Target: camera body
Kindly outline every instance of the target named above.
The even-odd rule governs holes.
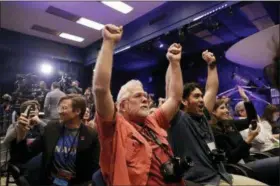
[[[40,89],[38,83],[38,79],[36,75],[30,74],[17,74],[15,83],[16,89],[13,93],[14,100],[18,100],[20,103],[24,101],[37,98],[40,94]]]
[[[168,183],[173,183],[180,182],[183,176],[183,174],[193,166],[193,162],[190,158],[186,157],[182,158],[178,157],[174,156],[176,157],[173,157],[169,160],[166,162],[162,164],[160,170],[165,182]]]
[[[226,155],[224,151],[220,149],[214,149],[211,151],[211,155],[210,153],[213,162],[217,164],[221,162],[226,162],[227,160]]]

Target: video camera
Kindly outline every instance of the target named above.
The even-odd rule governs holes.
[[[69,74],[65,73],[62,73],[62,74],[58,82],[59,82],[61,89],[63,92],[67,92],[68,89],[72,87],[72,78]]]
[[[38,79],[36,75],[32,74],[17,74],[16,77],[15,87],[16,89],[13,93],[13,100],[16,101],[22,102],[23,101],[33,99],[40,99],[41,93],[38,82]]]

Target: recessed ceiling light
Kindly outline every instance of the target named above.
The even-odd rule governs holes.
[[[66,33],[61,33],[60,32],[59,37],[63,37],[62,38],[74,41],[79,42],[83,42],[84,40],[84,38],[73,35]]]
[[[90,28],[96,29],[97,30],[101,30],[104,26],[104,25],[94,21],[81,17],[81,18],[76,21],[76,23],[86,26]]]
[[[120,1],[100,1],[104,4],[116,10],[125,14],[126,14],[132,11],[133,9],[134,8],[125,3]]]

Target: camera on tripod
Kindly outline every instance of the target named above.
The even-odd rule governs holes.
[[[36,75],[32,74],[17,74],[16,76],[16,80],[15,85],[16,89],[13,93],[14,100],[16,100],[20,102],[31,99],[35,99],[39,96],[40,92],[40,89],[38,83],[38,79]]]
[[[68,89],[71,88],[72,84],[71,86],[72,82],[72,77],[66,73],[62,73],[62,74],[59,81],[58,81],[60,85],[61,89],[63,92],[67,92]]]
[[[190,159],[192,158],[186,157],[182,158],[174,156],[168,161],[161,165],[161,166],[160,170],[165,182],[168,183],[173,183],[180,182],[182,178],[184,173],[190,169],[194,165],[192,160]]]

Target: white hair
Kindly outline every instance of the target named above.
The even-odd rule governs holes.
[[[244,105],[244,101],[241,101],[237,103],[235,107],[235,110],[236,114],[240,115],[239,114],[238,112],[245,107]]]
[[[139,85],[142,89],[143,87],[142,83],[138,80],[133,80],[135,79],[128,81],[127,83],[122,86],[118,94],[117,99],[117,108],[119,108],[119,104],[122,103],[120,102],[129,97],[130,97],[133,92],[133,89],[134,91],[135,87],[139,87]]]

